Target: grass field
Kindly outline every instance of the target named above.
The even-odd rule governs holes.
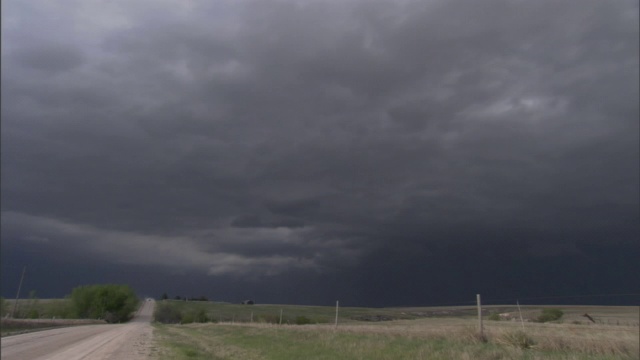
[[[6,336],[47,329],[58,327],[100,323],[104,323],[104,321],[75,319],[74,313],[69,299],[19,299],[15,308],[14,319],[2,319],[0,322],[0,336]],[[6,300],[6,312],[11,313],[14,308],[15,300]]]
[[[638,307],[602,307],[556,306],[566,313],[561,321],[552,323],[520,322],[516,307],[508,306],[483,306],[485,340],[478,335],[476,308],[471,307],[411,308],[368,309],[364,308],[341,308],[339,326],[334,327],[335,308],[279,305],[241,305],[183,302],[176,304],[184,311],[204,310],[215,323],[172,325],[155,324],[156,347],[153,355],[158,359],[481,359],[639,359]],[[518,321],[487,321],[488,315],[494,312],[517,314]],[[540,314],[542,307],[523,307],[523,318],[530,319]],[[319,320],[319,324],[293,325],[299,316]],[[283,325],[259,319],[279,319],[280,308],[283,313]],[[588,312],[596,321],[596,325],[580,315]],[[371,321],[380,319],[392,319],[387,321]],[[254,321],[250,322],[252,312]]]
[[[21,334],[36,331],[51,329],[61,327],[95,324],[106,324],[106,322],[101,320],[83,319],[4,319],[0,319],[0,332],[2,337],[7,336]]]
[[[275,305],[264,304],[258,305],[246,305],[192,301],[188,302],[184,301],[166,300],[157,302],[160,304],[169,304],[186,314],[204,312],[211,321],[218,322],[246,322],[269,323],[280,323],[280,313],[282,309],[282,324],[295,324],[302,318],[306,319],[311,323],[335,323],[335,308],[323,306]],[[388,308],[376,309],[353,307],[340,307],[339,312],[341,322],[413,319],[430,316],[420,309],[400,309]],[[437,308],[432,308],[429,313],[438,314],[444,311]],[[472,308],[471,313],[475,312]]]
[[[15,313],[13,318],[30,319],[41,319],[64,318],[74,318],[73,307],[70,299],[18,299]],[[11,299],[6,299],[6,310],[10,313],[13,311],[16,301]]]

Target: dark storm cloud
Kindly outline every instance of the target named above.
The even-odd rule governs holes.
[[[81,65],[83,61],[82,54],[72,47],[63,46],[51,46],[46,44],[43,46],[30,49],[24,49],[15,55],[14,62],[18,63],[28,68],[50,72],[67,71]]]
[[[77,251],[104,261],[162,265],[210,274],[246,274],[252,269],[273,275],[295,269],[325,273],[335,269],[376,268],[378,253],[393,253],[418,265],[420,258],[442,253],[441,244],[504,243],[523,238],[522,249],[536,257],[548,242],[558,249],[580,249],[584,243],[623,243],[638,236],[638,6],[632,1],[427,1],[222,1],[205,4],[188,2],[90,3],[69,1],[54,9],[39,1],[7,3],[3,16],[2,175],[3,242],[37,244],[49,252]],[[142,253],[142,248],[153,248],[152,256]]]

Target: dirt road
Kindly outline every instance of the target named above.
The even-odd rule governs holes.
[[[115,359],[124,359],[139,360],[148,358],[152,339],[152,329],[150,323],[155,303],[154,301],[145,301],[134,319],[126,324],[98,325],[88,325],[49,330],[1,338],[1,360],[44,360]]]

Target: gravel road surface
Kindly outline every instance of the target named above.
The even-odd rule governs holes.
[[[135,360],[148,359],[151,347],[152,333],[151,322],[155,301],[145,301],[132,321],[126,324],[94,325],[87,325],[42,331],[5,337],[0,340],[2,360],[63,360],[126,359]]]

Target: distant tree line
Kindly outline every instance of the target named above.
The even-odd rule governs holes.
[[[209,301],[209,300],[206,296],[192,297],[184,297],[184,298],[178,295],[174,296],[174,300],[194,301]],[[160,298],[162,300],[169,300],[169,296],[165,291]]]

